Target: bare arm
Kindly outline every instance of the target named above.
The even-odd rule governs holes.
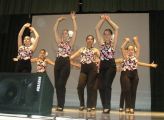
[[[25,28],[30,27],[30,23],[26,23],[26,25],[25,23],[19,32],[18,37],[18,49],[21,45],[22,47],[22,36],[25,29]]]
[[[75,12],[71,12],[71,16],[73,23],[73,27],[74,27],[73,31],[73,35],[71,41],[70,40],[70,45],[73,46],[75,42],[77,33],[77,25]]]
[[[32,45],[32,51],[34,52],[38,44],[39,36],[38,32],[36,31],[34,27],[30,27],[29,29],[33,32],[35,36],[34,41]]]
[[[84,48],[81,48],[77,51],[72,55],[71,54],[70,60],[72,60],[79,56],[80,56],[81,52],[80,54],[81,50],[82,49]]]
[[[118,32],[119,28],[117,24],[112,21],[109,16],[105,16],[106,19],[110,26],[113,28],[114,32],[113,46],[114,51],[115,49],[117,44],[118,36]]]
[[[37,62],[38,58],[31,58],[31,60],[30,58],[31,62]]]
[[[151,64],[140,62],[138,62],[138,65],[147,67],[151,67],[156,68],[157,66],[157,64],[155,64],[152,62]]]
[[[61,36],[59,34],[58,29],[59,23],[63,20],[65,20],[65,17],[61,16],[63,17],[59,17],[56,22],[53,29],[54,29],[55,39],[58,45],[61,41]]]
[[[102,25],[105,21],[105,16],[103,15],[102,14],[101,18],[95,28],[96,32],[97,39],[99,43],[99,45],[102,45],[104,41],[102,36],[100,32],[100,30],[102,26]]]
[[[100,51],[99,50],[95,48],[97,60],[98,59],[100,58]]]
[[[121,49],[122,55],[125,59],[126,57],[126,52],[125,47],[130,40],[129,38],[125,38],[123,44],[121,45]]]
[[[79,63],[77,63],[71,60],[70,62],[71,64],[72,65],[79,69],[81,68],[81,64]]]
[[[121,64],[123,60],[122,58],[118,58],[116,59],[115,60],[116,65],[117,64]]]
[[[51,60],[47,58],[46,61],[47,63],[51,65],[55,65],[55,63]]]
[[[134,35],[133,40],[137,48],[136,55],[137,59],[139,57],[140,51],[140,45],[138,39],[138,38],[139,37],[135,36]]]

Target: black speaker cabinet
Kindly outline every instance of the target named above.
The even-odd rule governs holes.
[[[49,78],[46,73],[0,73],[0,111],[1,113],[16,114],[36,115],[50,115],[51,113],[52,106],[53,102],[53,96],[54,90],[53,86],[50,81]]]

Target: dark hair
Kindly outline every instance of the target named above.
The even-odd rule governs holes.
[[[105,34],[105,30],[106,31],[110,32],[111,36],[113,33],[111,29],[105,29],[104,32]]]
[[[45,54],[46,52],[46,50],[45,49],[41,49],[40,51],[44,51]]]
[[[91,36],[93,39],[94,42],[94,36],[89,34],[88,36],[87,34],[86,40],[87,42],[87,38]]]

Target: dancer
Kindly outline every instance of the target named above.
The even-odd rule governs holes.
[[[99,56],[99,50],[93,47],[94,37],[92,35],[88,35],[86,38],[86,43],[87,43],[86,47],[83,47],[81,48],[71,56],[71,60],[75,58],[80,56],[81,68],[79,79],[78,86],[77,86],[79,101],[80,99],[80,106],[79,110],[81,111],[84,110],[85,106],[84,93],[85,86],[87,86],[87,111],[89,112],[93,110],[95,110],[96,104],[97,95],[97,91],[98,90],[94,89],[94,85],[96,81],[97,72],[96,61]]]
[[[138,37],[136,36],[132,38],[136,47],[133,46],[135,45],[128,45],[127,49],[126,51],[125,47],[130,40],[129,38],[125,38],[125,40],[121,47],[121,49],[123,57],[122,65],[121,80],[121,87],[122,91],[120,101],[122,105],[120,105],[121,109],[123,108],[123,103],[125,98],[125,108],[126,108],[125,112],[128,113],[134,114],[135,104],[136,98],[136,94],[139,78],[138,79],[137,65],[139,65],[143,66],[156,68],[157,66],[158,65],[153,63],[149,64],[141,62],[138,61],[139,56],[140,52],[140,45],[138,41]]]
[[[59,35],[58,26],[60,22],[66,19],[67,18],[63,17],[58,18],[54,26],[55,39],[58,46],[58,50],[56,59],[55,63],[54,72],[55,80],[55,84],[57,99],[57,106],[56,110],[59,111],[63,111],[64,106],[65,102],[65,98],[66,88],[65,88],[70,72],[70,58],[69,58],[71,53],[71,49],[74,44],[76,38],[77,28],[76,17],[75,12],[71,12],[71,16],[74,28],[73,31],[73,36],[70,37],[67,29],[63,31],[62,35],[61,36]]]
[[[38,73],[42,73],[46,72],[46,70],[47,64],[54,65],[55,65],[54,62],[47,58],[46,58],[48,54],[45,49],[41,49],[39,53],[39,56],[37,58],[33,58],[32,57],[31,62],[36,62],[37,66],[37,71]]]
[[[103,113],[108,113],[110,112],[111,104],[111,97],[112,85],[114,78],[116,74],[116,66],[114,57],[116,45],[117,43],[118,31],[119,27],[112,21],[110,17],[106,15],[102,15],[100,20],[96,26],[96,32],[97,38],[100,48],[100,78],[102,83],[102,87],[99,90],[102,103],[103,107]],[[105,21],[112,27],[113,31],[110,29],[105,29],[103,33],[103,36],[101,35],[100,30],[101,27]],[[113,38],[111,37],[114,36]],[[114,30],[114,34],[113,32]]]
[[[39,34],[37,32],[34,27],[29,27],[32,25],[29,23],[25,23],[27,24],[24,24],[20,31],[18,35],[18,53],[17,58],[12,59],[15,61],[17,61],[17,63],[15,71],[16,72],[30,73],[31,71],[31,63],[30,58],[31,60],[32,55],[36,48],[38,43],[39,38]],[[22,39],[23,33],[26,28],[28,28],[30,31],[34,33],[35,37],[33,42],[32,44],[30,36],[25,36],[22,42]]]

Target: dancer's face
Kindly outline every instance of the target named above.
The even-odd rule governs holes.
[[[45,57],[46,52],[43,50],[41,50],[39,54],[39,58],[44,59],[42,58],[46,58]]]
[[[128,48],[128,54],[129,56],[133,56],[135,52],[134,48],[135,47],[130,45]]]
[[[63,39],[66,40],[68,39],[69,35],[68,34],[68,30],[64,30],[63,33]]]
[[[94,40],[93,36],[89,36],[86,38],[87,46],[92,46],[94,41]]]
[[[30,46],[31,44],[31,40],[29,36],[25,36],[24,39],[24,45],[26,46]]]
[[[109,42],[111,39],[111,33],[109,31],[105,30],[103,35],[104,37],[104,42]]]

